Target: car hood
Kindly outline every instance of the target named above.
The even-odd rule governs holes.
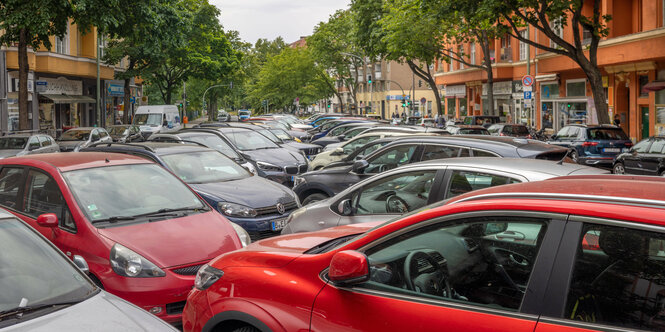
[[[221,254],[240,248],[241,244],[235,231],[228,220],[215,211],[209,211],[178,218],[124,226],[97,229],[101,235],[134,251],[154,263],[161,268],[166,268],[209,260]]]
[[[19,150],[15,149],[11,150],[7,149],[9,150],[0,150],[0,159],[8,158],[9,157],[13,157],[19,155],[17,154],[21,152],[24,150]]]
[[[347,166],[341,166],[339,167],[332,167],[323,169],[316,171],[307,172],[304,176],[313,176],[331,174],[342,174],[347,173],[351,171],[351,167]]]
[[[258,176],[252,176],[243,179],[230,181],[200,184],[190,184],[191,187],[202,195],[211,197],[221,201],[226,201],[243,205],[254,208],[272,206],[279,202],[284,204],[293,202],[295,199],[295,194],[285,186]]]
[[[73,148],[80,144],[82,144],[87,141],[57,141],[58,145],[62,148],[62,147],[69,148]]]
[[[354,224],[330,228],[314,232],[290,234],[273,237],[253,243],[243,249],[235,251],[219,257],[212,261],[210,265],[222,270],[227,267],[235,267],[240,266],[255,267],[259,266],[277,268],[284,266],[300,255],[304,254],[304,252],[338,238],[366,232],[372,228],[381,224],[381,222],[372,222],[366,223]]]
[[[293,128],[302,129],[306,130],[314,128],[312,127],[314,126],[303,124],[291,124],[289,125]]]
[[[326,145],[329,144],[336,143],[340,142],[340,139],[336,137],[323,137],[312,141],[312,143],[317,144],[322,144]]]
[[[293,141],[294,142],[288,142],[283,144],[286,145],[296,148],[300,150],[307,149],[312,149],[321,148],[321,146],[316,144],[304,143],[297,142]]]
[[[277,166],[290,166],[305,163],[305,157],[298,152],[290,149],[284,148],[274,148],[272,149],[268,149],[252,150],[242,151],[243,154],[247,155],[249,159],[257,161],[261,161],[273,164]]]
[[[80,303],[3,329],[3,331],[119,331],[176,331],[173,327],[151,314],[113,295],[103,291],[98,294]]]

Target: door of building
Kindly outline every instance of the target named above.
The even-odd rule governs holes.
[[[649,127],[650,127],[649,118],[649,107],[647,106],[640,106],[642,121],[642,131],[641,129],[642,134],[641,138],[644,139],[650,136]]]

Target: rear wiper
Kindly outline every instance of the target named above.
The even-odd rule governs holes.
[[[58,306],[69,306],[74,305],[82,301],[70,301],[68,302],[61,302],[57,303],[41,304],[29,306],[18,307],[0,312],[0,321],[4,320],[4,319],[16,316],[16,318],[20,318],[23,314],[40,310],[51,308]]]

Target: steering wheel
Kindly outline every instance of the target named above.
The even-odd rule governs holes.
[[[409,207],[407,202],[406,201],[395,194],[391,194],[393,195],[389,195],[386,199],[386,211],[390,213],[398,213],[403,214],[409,212]]]
[[[504,280],[509,286],[522,293],[526,292],[518,285],[506,271],[505,266],[509,266],[520,269],[528,269],[531,264],[528,259],[524,255],[505,249],[492,247],[485,250],[490,261],[490,263],[494,265],[495,270]]]
[[[426,293],[431,295],[435,295],[447,298],[451,298],[452,294],[450,285],[448,281],[448,272],[445,258],[441,265],[433,255],[436,251],[429,249],[423,249],[410,252],[405,259],[404,266],[404,277],[407,289],[418,292]],[[419,271],[418,262],[426,260],[432,266],[423,272]]]

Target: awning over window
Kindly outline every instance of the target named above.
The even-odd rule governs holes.
[[[665,81],[653,81],[643,86],[642,91],[642,93],[646,93],[659,91],[665,89]]]
[[[96,101],[95,99],[87,96],[68,95],[60,94],[40,94],[40,96],[48,99],[52,101],[56,104],[82,103],[95,103]]]

